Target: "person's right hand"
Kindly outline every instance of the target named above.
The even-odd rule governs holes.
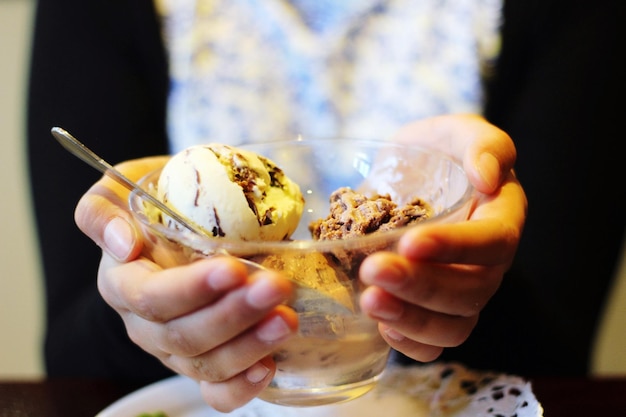
[[[246,267],[234,258],[220,257],[198,261],[188,265],[165,269],[141,256],[143,244],[139,230],[135,227],[127,205],[128,190],[105,176],[90,188],[77,205],[75,219],[80,229],[103,249],[98,276],[98,287],[103,298],[121,316],[131,339],[144,350],[161,360],[163,364],[178,373],[200,381],[201,392],[206,402],[217,410],[226,412],[243,405],[256,396],[270,383],[275,371],[275,365],[269,355],[277,345],[296,331],[298,318],[291,309],[280,305],[291,294],[291,284],[277,274],[263,271],[248,276]],[[164,164],[164,157],[154,157],[125,162],[116,167],[133,181]]]

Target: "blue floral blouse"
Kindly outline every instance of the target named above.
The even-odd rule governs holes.
[[[168,127],[173,152],[196,143],[215,142],[235,144],[302,137],[355,137],[371,139],[385,139],[401,125],[410,121],[438,114],[464,112],[480,113],[483,99],[482,82],[483,70],[496,58],[499,48],[502,0],[155,0],[163,25],[163,34],[169,56],[171,87],[168,104]]]

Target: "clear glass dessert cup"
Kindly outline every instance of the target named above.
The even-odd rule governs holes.
[[[260,398],[273,403],[294,406],[310,406],[347,401],[359,397],[373,388],[386,366],[390,349],[379,334],[376,322],[360,312],[358,301],[363,288],[358,278],[359,263],[368,255],[379,250],[394,250],[399,239],[407,229],[434,222],[452,222],[467,219],[473,204],[474,191],[460,164],[444,154],[418,147],[379,141],[343,139],[308,140],[298,139],[240,146],[271,159],[294,181],[299,184],[306,201],[299,227],[289,241],[263,242],[239,241],[202,237],[170,228],[154,221],[149,208],[139,195],[132,192],[129,201],[130,207],[145,236],[144,255],[164,267],[186,264],[202,257],[228,254],[246,260],[253,271],[256,264],[278,270],[297,283],[293,297],[288,303],[298,314],[299,332],[274,352],[277,369],[274,379],[268,388],[261,393]],[[308,227],[311,222],[329,215],[329,195],[339,187],[349,187],[366,195],[389,194],[395,202],[402,204],[417,196],[430,204],[435,214],[428,219],[395,230],[338,240],[313,241]],[[148,191],[156,187],[159,171],[148,174],[139,182]]]

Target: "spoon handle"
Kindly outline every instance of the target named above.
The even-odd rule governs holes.
[[[97,170],[108,176],[131,191],[136,191],[139,196],[153,205],[183,226],[192,232],[201,235],[205,235],[198,228],[190,223],[190,221],[184,218],[142,188],[137,184],[129,179],[92,151],[68,132],[60,127],[53,127],[51,133],[64,148],[83,161]]]

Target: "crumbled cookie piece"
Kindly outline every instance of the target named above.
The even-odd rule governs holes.
[[[311,222],[309,229],[315,240],[334,240],[366,235],[376,232],[390,230],[416,223],[430,217],[434,213],[429,204],[420,198],[415,198],[406,205],[399,206],[391,200],[390,195],[375,195],[371,197],[358,193],[347,187],[342,187],[333,192],[330,197],[330,213],[325,219],[321,219]]]

